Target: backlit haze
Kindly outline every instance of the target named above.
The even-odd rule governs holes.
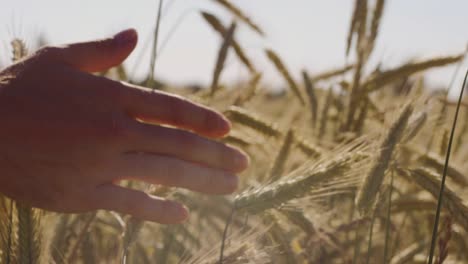
[[[263,54],[263,47],[273,48],[283,59],[291,71],[298,77],[301,69],[307,69],[311,74],[335,67],[343,66],[345,62],[345,40],[354,1],[336,0],[319,1],[305,0],[232,0],[266,31],[266,37],[262,38],[242,24],[237,28],[236,37],[252,59],[258,69],[265,73],[265,82],[275,87],[286,86]],[[32,46],[41,34],[49,43],[56,44],[106,37],[126,28],[133,27],[138,31],[140,39],[136,50],[124,64],[136,79],[143,78],[148,73],[150,49],[158,1],[152,0],[121,1],[99,0],[64,1],[54,0],[28,1],[24,0],[0,0],[0,45],[0,66],[10,63],[9,41],[14,37],[22,37]],[[373,62],[384,60],[383,68],[395,66],[412,58],[421,59],[442,55],[460,54],[468,44],[468,0],[393,0],[387,2],[376,49],[373,54]],[[201,17],[198,10],[206,10],[215,14],[226,24],[233,18],[222,8],[210,0],[166,0],[161,27],[160,52],[156,66],[156,78],[174,84],[209,84],[221,39]],[[222,78],[223,82],[247,78],[248,73],[234,56],[229,56]],[[447,87],[455,71],[453,66],[427,72],[429,80],[434,86]],[[461,85],[463,72],[459,71],[452,94],[456,93]],[[468,66],[465,59],[463,70]]]

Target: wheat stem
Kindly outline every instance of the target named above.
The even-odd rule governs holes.
[[[448,144],[445,164],[442,177],[438,198],[435,221],[434,222],[432,234],[431,245],[429,255],[428,264],[432,264],[433,259],[434,255],[437,236],[438,225],[439,221],[443,198],[445,186],[445,182],[447,174],[453,140],[457,122],[460,106],[468,75],[468,69],[465,74],[465,77],[461,88],[460,93],[458,100],[458,104],[456,110],[450,135],[449,143]]]

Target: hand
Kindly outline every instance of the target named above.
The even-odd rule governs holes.
[[[0,73],[0,191],[9,197],[39,208],[61,212],[83,212],[100,209],[110,210],[132,215],[138,218],[163,223],[177,223],[183,221],[188,215],[186,208],[178,203],[119,186],[118,181],[125,179],[139,180],[153,184],[179,187],[210,194],[225,194],[233,192],[237,186],[238,179],[235,174],[245,169],[249,161],[240,151],[208,138],[218,138],[229,132],[230,124],[222,115],[208,108],[196,104],[177,96],[95,76],[89,73],[103,70],[119,64],[129,55],[136,45],[137,35],[134,30],[126,30],[109,39],[57,47],[46,47]]]

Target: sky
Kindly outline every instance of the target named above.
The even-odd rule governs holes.
[[[284,82],[264,55],[263,48],[271,48],[279,54],[289,69],[299,79],[302,68],[308,70],[311,74],[342,66],[346,63],[345,52],[345,41],[354,1],[348,0],[231,0],[248,14],[266,33],[266,37],[261,37],[244,25],[239,25],[235,36],[252,59],[256,67],[264,73],[264,81],[273,86],[285,86]],[[155,22],[158,0],[84,0],[76,1],[54,0],[0,0],[0,66],[10,64],[9,41],[14,37],[24,38],[31,48],[41,34],[53,45],[108,37],[126,28],[135,28],[139,34],[139,44],[131,56],[126,60],[125,65],[135,78],[141,78],[149,72],[150,48]],[[461,54],[468,46],[468,0],[387,0],[376,48],[371,62],[383,61],[383,68],[394,67],[411,59],[428,59],[435,56]],[[164,5],[159,46],[160,51],[156,65],[155,77],[174,84],[206,84],[210,83],[221,39],[201,18],[199,11],[204,10],[217,14],[226,25],[233,19],[226,11],[211,0],[165,0]],[[248,73],[234,56],[229,56],[222,77],[222,82],[248,78]],[[431,70],[426,75],[433,86],[446,87],[454,75],[456,67],[452,66],[439,70]],[[462,76],[468,65],[466,60],[455,78],[453,93],[461,86]]]

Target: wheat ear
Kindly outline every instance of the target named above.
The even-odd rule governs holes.
[[[285,177],[285,180],[281,180],[252,191],[247,191],[237,196],[235,200],[235,205],[237,209],[247,211],[254,214],[262,212],[266,210],[278,207],[287,202],[293,199],[301,197],[305,195],[311,190],[312,186],[319,183],[342,175],[349,169],[350,161],[350,156],[345,154],[343,155],[339,155],[326,163],[314,168],[310,171],[306,171],[302,176],[292,177]]]
[[[212,14],[202,11],[201,13],[203,18],[204,18],[211,27],[223,37],[226,35],[227,30],[222,24],[218,18]],[[237,56],[240,60],[248,69],[251,73],[252,73],[256,72],[255,68],[250,59],[246,56],[244,51],[238,42],[234,39],[232,39],[232,43],[231,44]]]
[[[264,33],[256,23],[255,23],[245,14],[237,7],[229,1],[227,0],[216,0],[214,1],[218,3],[224,7],[242,21],[248,25],[255,31],[261,35],[262,35],[263,37]]]
[[[248,86],[246,90],[237,97],[234,103],[234,105],[239,106],[241,106],[249,102],[256,94],[258,90],[259,84],[262,77],[262,73],[255,73],[251,78],[248,84]]]
[[[376,198],[384,179],[385,172],[392,158],[393,150],[400,140],[413,109],[410,104],[407,104],[389,130],[380,146],[380,150],[373,163],[370,170],[367,174],[362,185],[357,194],[356,201],[356,205],[359,211],[363,215],[367,215],[375,201]]]
[[[16,209],[17,207],[18,229],[18,246],[19,250],[18,257],[18,262],[31,264],[32,263],[40,263],[41,249],[41,239],[40,230],[39,217],[37,213],[32,207],[24,205],[17,203]]]
[[[316,83],[315,82],[327,80],[334,77],[340,76],[348,72],[355,67],[353,66],[355,65],[346,65],[346,66],[339,68],[335,69],[331,69],[311,76],[311,79],[312,83]]]
[[[236,28],[236,24],[232,23],[225,35],[224,40],[222,44],[218,53],[216,64],[216,65],[214,69],[213,77],[211,85],[211,91],[210,95],[213,96],[218,89],[218,84],[221,73],[224,67],[224,64],[227,56],[228,50],[231,45],[231,44],[234,34]]]
[[[272,167],[270,171],[270,173],[269,180],[274,181],[281,177],[282,174],[284,170],[285,164],[290,153],[290,152],[294,137],[294,134],[292,130],[289,130],[287,134],[284,139],[283,144],[282,144],[278,153],[275,159]]]
[[[299,88],[286,67],[280,58],[274,51],[270,49],[266,49],[265,52],[270,61],[274,64],[276,68],[287,82],[290,88],[301,103],[303,105],[305,105],[305,101],[303,97]]]
[[[399,169],[400,173],[408,175],[414,182],[427,191],[436,199],[439,197],[439,191],[441,184],[441,180],[439,175],[433,171],[428,169],[418,168],[419,169],[403,170]],[[454,192],[449,186],[445,186],[443,195],[444,199],[444,205],[450,212],[458,224],[460,224],[464,229],[468,231],[468,207],[464,204],[463,199]]]
[[[311,113],[312,121],[312,128],[314,128],[316,123],[318,111],[318,103],[317,96],[316,96],[312,82],[307,72],[304,70],[302,73],[304,83],[309,101]]]
[[[278,137],[283,133],[277,126],[277,125],[261,119],[261,118],[245,109],[236,106],[232,106],[223,113],[233,121],[249,127],[259,132],[268,136]]]
[[[390,83],[399,78],[402,78],[418,72],[426,70],[431,68],[444,66],[450,64],[460,61],[463,57],[463,55],[458,55],[456,56],[451,56],[438,58],[434,58],[429,60],[413,63],[409,63],[401,66],[397,68],[375,74],[369,77],[362,85],[367,92],[371,92],[378,89],[383,86]]]

